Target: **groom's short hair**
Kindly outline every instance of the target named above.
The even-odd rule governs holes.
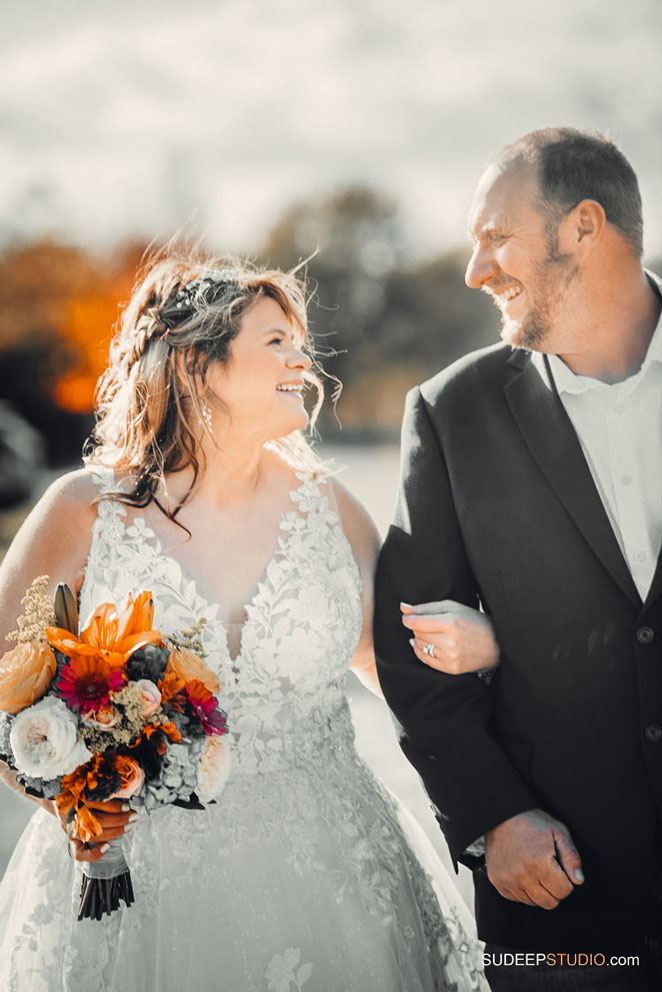
[[[637,176],[625,156],[610,139],[601,134],[568,127],[547,127],[527,133],[499,151],[490,164],[502,170],[521,162],[532,166],[536,171],[548,236],[554,239],[561,217],[584,199],[596,200],[603,207],[608,222],[617,228],[638,259],[643,254],[643,228],[642,205]]]

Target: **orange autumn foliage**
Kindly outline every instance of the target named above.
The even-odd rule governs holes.
[[[109,257],[98,256],[76,247],[47,238],[31,244],[12,247],[0,256],[0,350],[15,348],[25,341],[39,339],[50,350],[52,377],[42,385],[59,407],[72,413],[83,414],[92,412],[96,382],[106,366],[109,346],[122,304],[130,298],[133,281],[144,250],[144,245],[130,242]]]
[[[117,319],[119,302],[130,294],[131,285],[128,280],[120,285],[113,282],[99,285],[86,294],[82,294],[70,301],[60,331],[73,348],[76,358],[76,366],[57,381],[54,387],[53,395],[57,405],[74,413],[88,413],[93,410],[96,384],[108,361],[108,353],[113,327]]]

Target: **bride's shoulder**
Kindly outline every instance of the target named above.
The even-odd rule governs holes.
[[[85,468],[64,474],[51,482],[24,522],[17,537],[30,543],[43,543],[66,552],[66,557],[77,557],[87,552],[91,538],[92,528],[96,519],[99,488]]]
[[[96,516],[96,506],[99,495],[99,487],[87,469],[78,469],[60,476],[50,484],[37,504],[33,512],[40,518],[59,519],[63,524],[68,520],[77,521],[78,526],[87,519],[92,524]]]
[[[48,575],[54,588],[58,581],[66,582],[73,590],[78,589],[91,543],[99,489],[84,469],[64,474],[52,482],[22,524],[10,546],[0,568],[0,598],[7,607],[8,618],[19,615],[16,610],[25,591],[36,576]]]
[[[80,523],[87,518],[92,524],[96,516],[96,508],[99,501],[99,485],[88,469],[82,468],[61,475],[50,484],[35,507],[40,514],[50,517],[56,516],[61,519],[74,518]]]

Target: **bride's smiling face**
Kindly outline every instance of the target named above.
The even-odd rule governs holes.
[[[230,345],[230,356],[227,363],[210,368],[207,375],[207,384],[222,403],[225,410],[212,410],[213,420],[227,418],[230,427],[267,440],[285,436],[306,426],[309,419],[303,403],[304,380],[303,374],[311,368],[311,360],[296,346],[298,336],[278,303],[270,298],[262,298],[242,318],[240,331]]]

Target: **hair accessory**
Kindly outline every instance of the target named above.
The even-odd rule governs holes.
[[[180,289],[174,297],[167,301],[160,310],[160,319],[167,329],[171,329],[183,323],[193,317],[202,304],[212,304],[217,302],[227,295],[230,296],[232,291],[239,293],[238,281],[241,275],[238,271],[229,269],[220,270],[212,269],[205,276],[196,278]]]
[[[201,416],[198,421],[199,426],[205,426],[210,434],[213,434],[212,423],[212,413],[210,408],[206,402],[203,400],[200,406],[201,412]]]

